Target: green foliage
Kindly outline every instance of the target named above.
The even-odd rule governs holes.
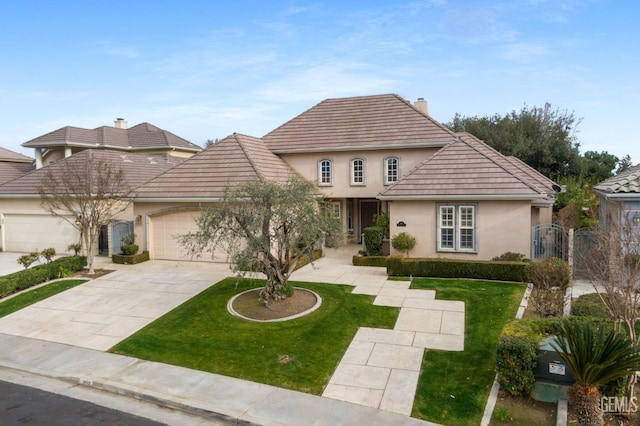
[[[25,269],[29,268],[32,264],[39,260],[40,254],[38,251],[34,251],[30,253],[22,256],[21,256],[17,259],[17,263],[18,263],[24,267]]]
[[[513,396],[527,396],[531,393],[535,381],[533,370],[536,365],[538,342],[534,337],[528,335],[520,336],[503,334],[500,337],[496,353],[496,369],[499,376],[499,381],[501,388]]]
[[[583,155],[583,173],[582,177],[586,182],[590,182],[592,184],[596,184],[609,178],[614,175],[614,171],[620,162],[620,159],[614,155],[604,151],[600,152],[592,151],[586,151]]]
[[[575,177],[568,177],[558,180],[560,184],[565,187],[565,191],[557,194],[553,210],[557,212],[558,218],[558,222],[567,228],[580,228],[597,226],[598,222],[598,218],[599,200],[592,188],[592,183]]]
[[[384,234],[384,229],[379,227],[368,227],[363,229],[363,238],[367,257],[368,256],[382,256],[382,245]]]
[[[392,247],[408,256],[410,251],[415,248],[416,242],[416,238],[413,236],[403,231],[402,233],[394,235],[391,240]]]
[[[519,262],[527,262],[529,261],[524,254],[511,252],[506,252],[502,254],[491,259],[491,261],[498,261]]]
[[[122,237],[121,240],[122,245],[130,245],[134,244],[136,236],[135,234],[131,233],[132,234],[128,234]]]
[[[374,215],[375,226],[381,228],[383,231],[383,238],[389,238],[390,232],[390,217],[388,213],[384,212],[383,213]]]
[[[383,267],[387,267],[387,256],[359,256],[355,255],[352,259],[353,266],[362,266]]]
[[[150,259],[148,251],[143,251],[142,253],[136,254],[127,255],[123,254],[112,254],[112,262],[118,264],[137,264],[146,261]],[[137,247],[136,250],[137,253]]]
[[[121,253],[124,255],[134,255],[138,252],[139,248],[139,246],[135,244],[127,244],[121,246]]]
[[[387,263],[387,275],[394,276],[433,277],[450,278],[466,278],[521,282],[526,280],[529,263],[519,262],[502,262],[455,260],[451,259],[419,259],[415,258],[411,259],[396,257],[389,257]]]
[[[528,279],[533,285],[533,296],[529,302],[541,316],[561,316],[563,311],[565,294],[571,280],[571,272],[567,262],[557,258],[550,258],[541,261],[533,262],[529,268]]]
[[[622,298],[618,295],[603,293],[602,297],[596,293],[589,294],[586,294],[579,297],[572,303],[572,314],[576,316],[604,318],[611,319],[611,314],[602,299],[603,298],[607,300],[612,297],[619,300],[614,303],[623,303]]]
[[[82,248],[82,244],[80,243],[71,243],[67,248],[67,250],[72,251],[73,251],[75,256],[78,256]]]
[[[52,259],[56,254],[56,250],[53,248],[47,248],[43,250],[40,253],[42,257],[44,257],[47,262],[50,262]]]
[[[82,256],[71,256],[67,257],[62,257],[42,265],[38,265],[26,270],[0,277],[0,297],[3,297],[52,279],[56,279],[68,275],[69,271],[81,271],[86,265],[86,257]]]
[[[0,303],[0,318],[10,314],[19,310],[63,291],[81,284],[88,281],[83,279],[84,280],[62,280],[51,283],[36,289],[31,290],[15,296],[7,300]]]

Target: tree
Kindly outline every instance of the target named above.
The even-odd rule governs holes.
[[[586,151],[583,155],[583,178],[587,181],[593,184],[606,180],[614,175],[614,171],[619,164],[621,160],[617,157],[605,151],[600,152],[592,151]]]
[[[606,330],[602,327],[595,331],[590,323],[579,321],[569,321],[561,324],[559,336],[550,344],[556,349],[563,360],[570,368],[576,379],[576,383],[570,387],[568,393],[574,404],[580,425],[603,425],[603,414],[600,408],[600,386],[622,377],[635,373],[640,367],[640,353],[637,346],[624,334],[616,330]]]
[[[576,118],[573,113],[552,109],[551,104],[547,103],[542,107],[524,107],[518,112],[514,111],[504,116],[497,114],[491,116],[477,117],[464,117],[458,114],[446,125],[456,132],[468,132],[481,139],[504,155],[517,157],[545,175],[555,180],[564,176],[579,176],[581,171],[581,160],[579,152],[579,144],[575,135],[576,129],[581,120]]]
[[[118,214],[125,210],[131,202],[125,200],[126,196],[130,192],[126,183],[123,170],[108,158],[90,150],[82,155],[76,155],[47,166],[47,170],[40,182],[38,189],[41,199],[41,205],[54,216],[60,217],[78,229],[86,251],[88,270],[89,275],[94,274],[94,265],[95,249],[101,228],[113,222]]]
[[[619,160],[616,171],[616,175],[632,167],[633,163],[632,163],[630,155],[626,154],[623,158]]]
[[[221,248],[227,251],[235,273],[242,274],[247,271],[259,271],[266,275],[266,284],[260,296],[265,302],[284,299],[293,293],[288,283],[289,277],[303,256],[311,256],[314,249],[325,235],[336,241],[342,240],[342,228],[339,220],[331,215],[331,209],[324,209],[324,201],[319,196],[313,184],[298,178],[292,178],[284,183],[269,181],[250,181],[234,188],[228,188],[224,197],[217,205],[205,209],[197,220],[198,231],[181,236],[179,240],[191,255],[199,256],[204,252],[213,252]]]

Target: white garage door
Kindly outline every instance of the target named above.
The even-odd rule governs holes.
[[[186,249],[177,241],[180,236],[190,232],[197,232],[197,226],[195,220],[200,214],[200,211],[183,211],[170,212],[160,215],[150,217],[149,226],[149,241],[151,249],[151,258],[161,260],[184,260],[203,261],[226,262],[227,258],[226,252],[222,250],[217,251],[214,258],[207,252],[202,254],[201,258],[192,257],[186,253]]]
[[[67,247],[71,244],[79,242],[79,233],[77,229],[62,218],[48,215],[4,214],[4,222],[5,250],[19,252],[28,252],[53,247],[57,253],[68,253]]]

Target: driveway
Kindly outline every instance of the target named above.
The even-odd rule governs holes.
[[[0,252],[0,276],[2,276],[15,272],[19,271],[25,268],[17,262],[17,259],[27,253]]]
[[[33,338],[104,351],[116,344],[205,289],[231,274],[228,264],[195,262],[152,261],[134,265],[113,265],[109,259],[98,258],[98,268],[117,269],[111,273],[37,303],[0,319],[0,333]],[[1,253],[0,268],[5,267],[10,270],[11,253]],[[5,273],[5,269],[0,269],[0,274]]]

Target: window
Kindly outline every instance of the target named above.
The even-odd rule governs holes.
[[[327,209],[330,216],[334,218],[338,218],[338,220],[341,216],[341,204],[338,200],[338,202],[331,202],[327,203]]]
[[[476,207],[473,205],[440,205],[438,209],[438,236],[437,249],[440,251],[447,251],[476,252],[476,217],[475,213]]]
[[[399,166],[399,159],[395,157],[391,157],[384,160],[384,181],[385,185],[388,185],[394,183],[398,180],[400,175]]]
[[[365,161],[359,157],[355,159],[351,160],[351,185],[365,185]]]
[[[327,159],[318,161],[318,179],[319,185],[332,185],[332,161]]]

